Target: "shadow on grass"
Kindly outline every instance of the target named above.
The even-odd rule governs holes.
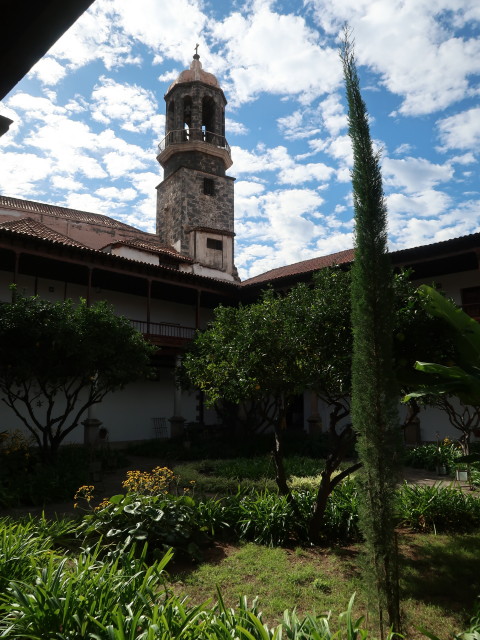
[[[218,565],[228,556],[232,549],[229,545],[221,543],[216,543],[201,548],[201,560],[197,561],[182,557],[174,558],[170,564],[168,570],[173,580],[183,580],[191,574],[198,570],[199,566],[203,564]]]
[[[474,604],[480,593],[480,535],[476,534],[469,535],[465,534],[444,536],[424,535],[402,537],[400,553],[400,568],[402,597],[412,599],[437,606],[446,611],[466,612],[466,620],[470,617]]]

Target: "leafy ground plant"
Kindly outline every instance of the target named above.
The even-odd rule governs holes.
[[[11,582],[3,606],[6,612],[2,621],[2,637],[37,640],[54,637],[60,640],[76,638],[110,638],[108,630],[120,623],[125,627],[134,625],[135,637],[141,638],[142,622],[151,614],[153,605],[165,595],[164,578],[164,568],[171,556],[167,554],[161,561],[148,568],[145,564],[146,547],[137,558],[133,548],[126,554],[118,554],[115,559],[102,560],[99,545],[95,549],[81,553],[77,558],[65,558],[60,561],[52,556],[40,567],[35,568],[35,579],[28,583]]]
[[[405,464],[416,468],[420,468],[433,471],[440,465],[444,466],[450,470],[454,469],[456,458],[461,455],[461,451],[458,445],[447,438],[436,443],[425,444],[413,448],[405,453]]]
[[[1,518],[0,523],[0,594],[4,593],[9,582],[13,580],[29,582],[35,573],[35,567],[45,561],[52,546],[52,539],[47,532],[40,534],[35,521],[16,522],[8,518]]]
[[[151,472],[129,471],[123,485],[128,491],[124,494],[113,495],[109,500],[104,500],[100,505],[85,516],[78,532],[89,540],[97,540],[101,538],[104,545],[124,551],[132,546],[148,542],[150,557],[160,557],[170,548],[194,558],[200,558],[200,546],[207,539],[204,530],[200,524],[194,499],[185,493],[179,496],[171,492],[176,483],[177,478],[170,469],[158,467]],[[76,500],[84,499],[89,506],[92,500],[92,486],[83,486],[77,493]]]
[[[195,484],[196,495],[213,494],[225,495],[240,492],[245,493],[249,491],[260,492],[267,490],[273,492],[277,492],[277,486],[275,482],[275,471],[272,459],[270,455],[245,458],[238,458],[234,460],[218,459],[206,459],[195,462],[185,463],[176,466],[175,471],[182,479],[183,485],[192,480]],[[324,460],[311,458],[304,456],[293,456],[285,459],[285,468],[287,473],[289,486],[293,490],[313,490],[318,488],[320,480],[320,473],[324,465]]]
[[[30,555],[31,568],[25,570],[28,560],[25,543],[22,552],[12,550],[16,540],[8,540],[14,556],[24,558],[24,568],[5,590],[0,608],[0,637],[22,639],[146,640],[151,639],[211,640],[236,637],[242,640],[280,640],[281,636],[294,640],[333,640],[333,636],[347,640],[376,637],[370,620],[360,621],[366,606],[360,597],[341,615],[353,591],[358,591],[362,578],[358,565],[359,545],[324,548],[270,548],[253,544],[241,546],[224,545],[212,550],[214,563],[183,565],[184,573],[175,577],[172,585],[164,573],[170,554],[149,567],[145,564],[149,556],[146,548],[108,555],[98,547],[80,552],[47,551],[46,557]],[[468,624],[476,594],[480,593],[480,534],[466,535],[402,535],[400,542],[403,599],[407,622],[406,637],[410,640],[424,638],[417,627],[428,629],[430,637],[478,640],[474,635],[458,635],[463,628],[478,632],[478,619]],[[37,543],[63,534],[68,523],[31,519],[11,529],[9,536],[28,541],[31,552]],[[208,598],[217,599],[217,604],[205,603]]]
[[[235,495],[222,498],[209,498],[199,501],[197,506],[200,522],[212,537],[222,535],[234,540],[251,541],[269,546],[280,546],[294,542],[309,543],[309,519],[315,499],[315,490],[292,491],[290,499],[275,492],[261,491],[251,491],[245,494],[239,492]],[[358,507],[356,486],[353,481],[349,480],[336,487],[328,500],[321,537],[325,541],[351,540],[358,538]]]

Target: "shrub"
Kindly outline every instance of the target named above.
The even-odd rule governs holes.
[[[410,485],[405,484],[397,492],[396,509],[398,518],[401,523],[419,531],[466,531],[478,527],[480,523],[480,499],[452,487],[447,487],[439,485],[430,486]]]
[[[239,458],[232,460],[221,459],[217,460],[209,459],[177,465],[176,470],[185,486],[188,481],[193,481],[195,485],[195,491],[201,495],[212,494],[229,495],[229,494],[270,491],[277,492],[274,467],[271,456],[259,456],[251,458]],[[318,488],[320,481],[319,472],[322,468],[324,461],[307,457],[293,456],[285,460],[285,465],[289,480],[290,487],[294,490],[313,490]]]
[[[308,533],[308,526],[316,496],[315,491],[292,491],[293,504],[284,496],[264,491],[224,497],[220,499],[207,499],[198,503],[199,518],[202,525],[210,534],[216,536],[225,534],[243,541],[251,541],[269,546],[282,546],[294,540],[305,543],[309,542]],[[353,481],[347,481],[336,487],[329,499],[325,515],[322,536],[325,540],[351,540],[358,537],[357,523],[358,519],[357,490]]]
[[[461,451],[457,443],[452,442],[447,438],[437,444],[425,444],[406,451],[404,460],[407,465],[432,471],[435,471],[438,465],[443,465],[449,470],[455,469],[455,459],[461,455]]]
[[[24,438],[19,432],[13,432],[0,450],[0,507],[8,507],[24,505],[43,505],[57,501],[71,500],[77,487],[88,480],[89,470],[89,461],[88,454],[84,448],[74,445],[62,447],[54,463],[47,465],[41,462],[38,448],[30,446],[29,440]]]
[[[189,429],[188,436],[190,447],[185,447],[185,437],[170,440],[156,439],[130,445],[127,450],[129,454],[150,457],[159,457],[173,461],[197,461],[207,459],[235,459],[239,457],[249,457],[264,456],[271,453],[274,443],[273,434],[254,434],[235,436],[233,430],[226,427],[222,427],[213,434],[210,426],[203,429],[197,428]],[[311,436],[303,432],[287,431],[284,438],[285,450],[289,455],[308,456],[318,459],[325,458],[330,451],[330,444],[328,434],[322,434]],[[353,443],[351,449],[346,455],[355,456]],[[208,438],[204,437],[207,432]]]

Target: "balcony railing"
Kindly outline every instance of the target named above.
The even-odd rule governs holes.
[[[194,328],[182,326],[177,324],[148,322],[136,320],[131,320],[133,327],[138,331],[143,334],[146,339],[156,344],[175,345],[181,345],[193,338],[196,330]]]
[[[199,141],[207,143],[226,150],[229,155],[231,155],[230,147],[225,137],[224,136],[200,129],[185,128],[180,130],[174,130],[170,131],[158,146],[159,152],[163,151],[169,146],[173,144],[181,144],[193,141]]]

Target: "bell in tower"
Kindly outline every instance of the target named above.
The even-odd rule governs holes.
[[[190,69],[184,70],[172,84],[165,95],[166,107],[166,135],[159,147],[157,159],[164,170],[164,179],[157,188],[157,234],[161,241],[194,260],[194,272],[232,280],[238,279],[233,257],[234,219],[234,178],[226,175],[226,171],[232,164],[230,149],[225,137],[225,107],[227,103],[223,92],[215,76],[203,70],[197,46]]]

